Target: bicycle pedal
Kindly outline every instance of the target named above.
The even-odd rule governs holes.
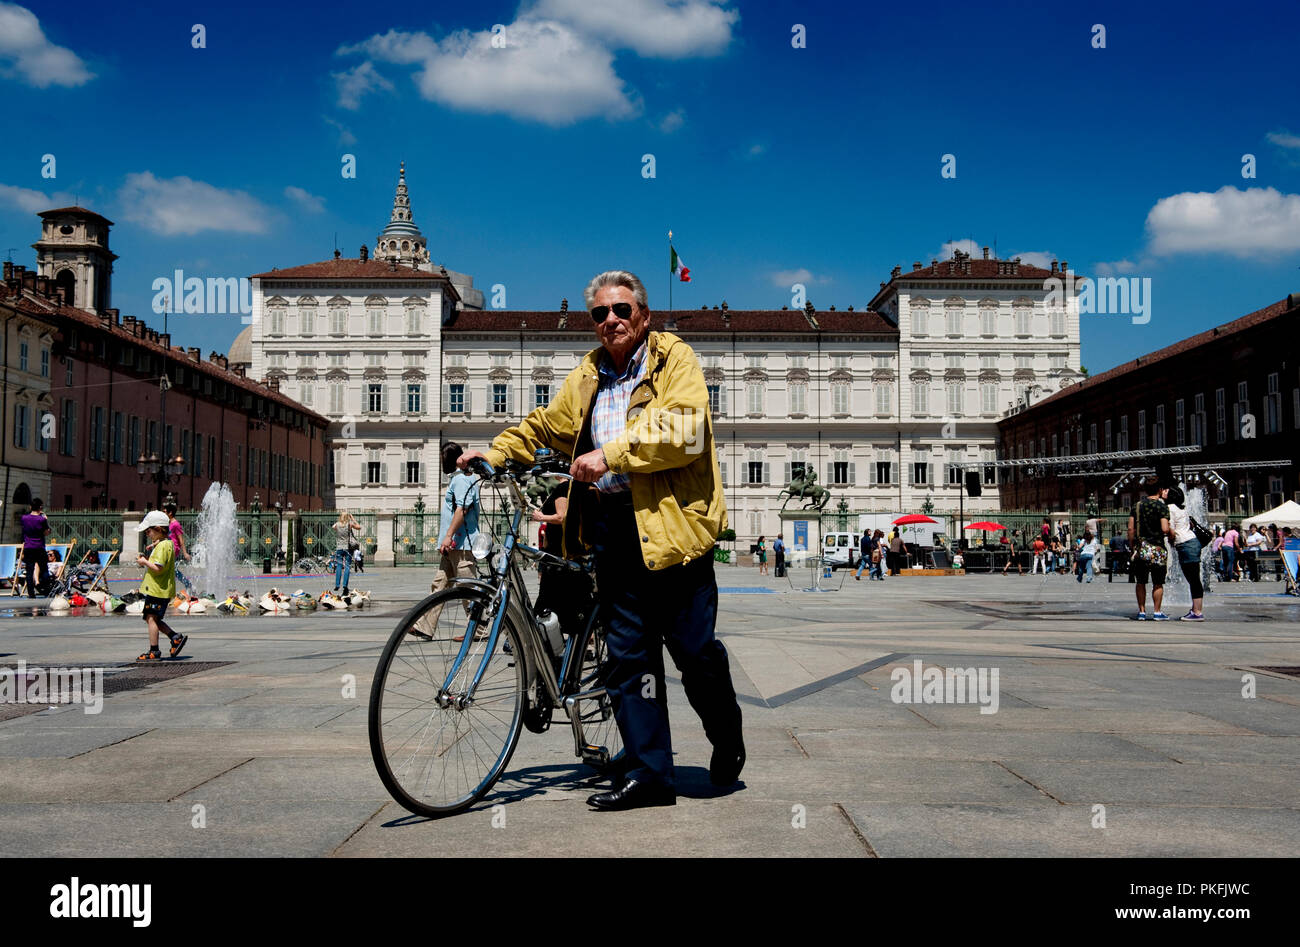
[[[610,761],[610,754],[605,746],[585,745],[579,755],[583,762],[594,766],[600,768],[608,765]]]

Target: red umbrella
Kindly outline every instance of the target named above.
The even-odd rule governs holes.
[[[909,514],[892,521],[893,525],[909,525],[923,523],[928,523],[937,524],[937,521],[927,516],[920,514]]]
[[[1005,530],[1006,526],[993,522],[983,521],[966,525],[962,529],[971,530],[979,530],[983,531],[994,530]]]

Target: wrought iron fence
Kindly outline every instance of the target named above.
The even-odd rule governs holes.
[[[98,511],[62,511],[49,516],[50,533],[46,541],[48,545],[65,544],[75,541],[76,557],[80,558],[89,549],[96,551],[121,550],[123,546],[123,522],[121,513]]]
[[[438,546],[441,537],[439,532],[440,514],[436,512],[417,512],[399,512],[395,515],[393,546],[394,560],[396,565],[422,565],[436,563],[439,555]]]
[[[334,526],[338,518],[338,511],[303,512],[298,515],[291,539],[295,556],[312,555],[327,558],[332,555],[337,545],[337,539]],[[357,535],[365,558],[373,560],[377,548],[377,515],[373,513],[353,513],[354,518],[361,527]]]

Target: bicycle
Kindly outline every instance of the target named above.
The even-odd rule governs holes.
[[[293,568],[294,574],[320,575],[332,571],[332,562],[313,555],[306,555],[296,561]]]
[[[540,734],[549,728],[556,708],[563,710],[572,728],[576,756],[603,776],[618,771],[622,746],[610,698],[602,685],[608,654],[594,594],[594,564],[560,558],[520,541],[520,529],[529,505],[520,485],[532,478],[557,475],[569,479],[567,464],[545,448],[537,450],[532,467],[511,463],[497,471],[479,458],[471,466],[480,483],[491,483],[514,509],[503,544],[481,531],[472,538],[474,560],[487,563],[488,578],[461,578],[414,606],[395,629],[380,656],[370,696],[368,727],[373,761],[386,790],[406,809],[424,816],[446,816],[466,810],[485,796],[508,766],[523,727]],[[542,563],[580,575],[590,594],[565,642],[555,624],[538,617],[525,587],[520,560]]]

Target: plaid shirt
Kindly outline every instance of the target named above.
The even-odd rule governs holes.
[[[607,353],[602,351],[599,362],[598,390],[591,428],[593,444],[597,449],[623,435],[626,429],[631,393],[644,376],[647,351],[644,341],[629,360],[622,374],[617,375]],[[596,481],[596,489],[603,493],[614,493],[631,489],[628,475],[609,472]]]

